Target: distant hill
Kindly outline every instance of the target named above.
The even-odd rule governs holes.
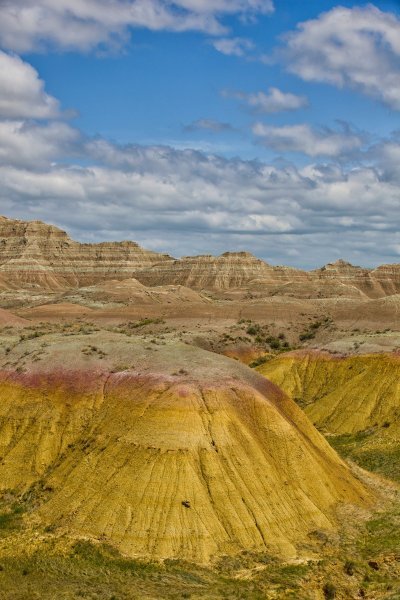
[[[141,248],[137,243],[131,241],[98,243],[94,244],[74,242],[63,230],[39,221],[21,221],[0,217],[0,289],[27,289],[64,290],[93,285],[109,280],[121,280],[134,278],[146,286],[179,285],[194,289],[217,290],[242,289],[259,296],[289,296],[301,298],[324,298],[339,297],[362,298],[378,298],[400,293],[400,264],[384,265],[374,269],[357,267],[341,260],[312,271],[308,271],[279,266],[272,266],[246,252],[228,252],[216,257],[210,255],[187,257],[177,259]]]

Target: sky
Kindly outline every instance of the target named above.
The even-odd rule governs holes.
[[[135,240],[147,248],[178,256],[246,250],[271,263],[311,269],[341,258],[365,267],[400,261],[400,0],[389,0],[375,3],[317,0],[56,0],[0,0],[0,215],[26,220],[38,219],[60,226],[78,241]]]

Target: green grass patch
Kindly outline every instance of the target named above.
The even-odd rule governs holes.
[[[11,533],[18,529],[22,527],[22,516],[26,509],[22,505],[15,503],[8,507],[3,506],[0,512],[0,537]]]
[[[347,434],[335,436],[328,436],[327,439],[331,446],[344,458],[352,460],[364,469],[381,474],[386,477],[394,480],[400,482],[400,447],[387,449],[383,448],[372,449],[365,447],[371,436],[375,434],[377,430],[369,430],[352,434]]]
[[[365,535],[360,537],[359,545],[360,551],[362,556],[369,559],[383,553],[398,553],[400,548],[400,506],[397,506],[390,511],[375,516],[366,523],[366,530]]]

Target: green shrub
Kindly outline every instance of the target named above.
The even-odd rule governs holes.
[[[325,599],[328,600],[334,600],[336,596],[336,590],[335,586],[332,583],[328,582],[323,586],[323,591]]]

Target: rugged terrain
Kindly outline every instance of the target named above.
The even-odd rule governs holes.
[[[92,244],[75,242],[63,231],[54,226],[38,221],[20,221],[0,217],[0,285],[4,290],[21,288],[51,290],[65,290],[94,284],[112,279],[128,279],[133,277],[147,286],[178,285],[199,290],[227,290],[238,289],[263,296],[290,296],[302,298],[346,297],[351,298],[378,298],[400,293],[400,265],[386,265],[373,269],[360,268],[341,260],[310,272],[286,267],[272,266],[246,252],[228,252],[216,257],[209,255],[182,258],[177,260],[167,255],[144,250],[134,242],[129,241]]]
[[[357,599],[395,599],[399,597],[400,502],[399,498],[400,334],[400,264],[364,269],[341,260],[311,272],[272,266],[246,252],[176,259],[141,249],[135,242],[79,244],[51,225],[2,219],[0,226],[0,599],[63,598],[131,599],[152,598]]]
[[[130,241],[114,243],[82,244],[75,242],[62,230],[39,221],[24,222],[0,217],[0,287],[4,289],[35,288],[51,290],[59,290],[93,284],[104,279],[127,278],[135,269],[170,260],[170,257],[144,250],[135,243]]]
[[[1,407],[0,452],[0,489],[26,491],[36,484],[47,491],[38,512],[46,525],[55,525],[108,541],[128,555],[208,561],[210,557],[242,550],[274,550],[286,557],[296,555],[295,544],[315,528],[330,529],[334,522],[334,508],[341,502],[369,505],[369,495],[294,404],[280,390],[244,366],[196,348],[176,343],[150,345],[117,333],[93,333],[88,335],[44,336],[20,342],[4,356],[0,378]]]
[[[263,375],[286,391],[304,410],[317,427],[329,435],[331,443],[338,445],[364,467],[372,467],[377,471],[394,478],[400,480],[400,353],[363,354],[356,356],[340,356],[318,351],[296,351],[277,357],[257,368]]]

